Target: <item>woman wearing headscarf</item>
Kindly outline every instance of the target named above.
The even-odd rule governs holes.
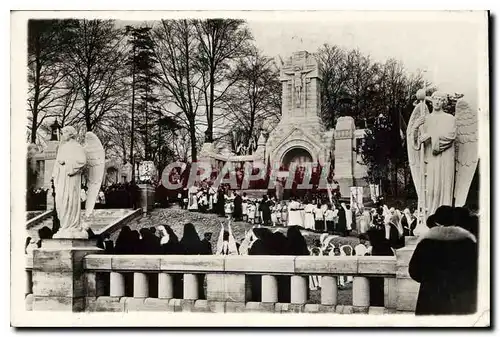
[[[140,242],[140,253],[148,255],[148,254],[152,255],[161,253],[160,252],[160,240],[157,236],[152,233],[150,229],[146,228],[141,228],[139,232],[140,232],[141,237]]]
[[[385,236],[388,241],[390,246],[394,249],[398,249],[404,247],[404,239],[403,230],[400,225],[400,221],[397,215],[398,214],[386,215],[385,228]]]
[[[132,232],[129,226],[123,226],[121,230],[116,241],[115,248],[115,254],[130,254],[132,250],[131,243],[131,234]]]
[[[160,238],[160,254],[174,255],[179,253],[179,241],[177,235],[173,231],[170,226],[166,225],[158,225],[158,231]]]
[[[179,246],[180,253],[184,255],[202,255],[204,252],[203,246],[198,234],[193,224],[191,223],[187,223],[184,225],[183,236],[180,241]],[[205,274],[196,274],[198,279],[198,289],[199,299],[205,299],[204,290],[204,282]]]
[[[310,254],[307,244],[303,236],[300,231],[300,226],[295,226],[288,228],[287,233],[287,255],[296,256],[306,256]],[[290,280],[290,276],[284,276],[282,281],[285,286],[282,295],[283,300],[285,303],[290,302],[290,292],[288,289],[288,283]],[[305,282],[309,283],[308,277]]]
[[[170,226],[166,225],[161,225],[157,227],[160,238],[160,254],[173,255],[180,254],[179,241],[177,235],[173,231]],[[173,286],[174,298],[182,298],[183,294],[183,275],[179,273],[173,273],[172,276],[173,282]]]
[[[477,278],[478,268],[477,239],[473,234],[465,229],[455,225],[453,219],[453,209],[449,206],[439,206],[434,215],[435,227],[430,228],[421,238],[417,245],[409,264],[409,273],[412,279],[421,284],[415,312],[416,315],[463,315],[476,313],[477,307]]]
[[[403,212],[403,215],[401,220],[401,224],[403,228],[404,234],[406,236],[413,236],[413,230],[415,229],[416,225],[417,222],[415,217],[413,217],[409,209],[405,208]]]
[[[271,231],[266,228],[259,227],[261,228],[253,228],[252,232],[256,239],[251,244],[248,250],[248,255],[272,255],[272,235]],[[261,275],[248,275],[249,282],[249,286],[247,289],[247,297],[250,301],[261,302],[261,292],[262,282]]]

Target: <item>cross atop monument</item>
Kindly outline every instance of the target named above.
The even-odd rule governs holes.
[[[317,115],[316,107],[318,107],[319,98],[318,89],[319,71],[317,62],[314,56],[305,51],[296,52],[286,61],[281,70],[280,80],[283,84],[283,115],[301,117],[306,117],[311,114]]]

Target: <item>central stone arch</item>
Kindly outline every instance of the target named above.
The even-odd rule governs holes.
[[[294,146],[296,147],[289,148],[284,152],[280,160],[281,165],[288,168],[291,164],[295,162],[299,165],[308,162],[313,162],[313,155],[304,147],[298,146]]]

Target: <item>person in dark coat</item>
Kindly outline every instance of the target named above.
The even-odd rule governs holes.
[[[204,234],[204,239],[201,241],[202,245],[203,254],[207,255],[211,255],[212,253],[212,247],[211,242],[212,234],[211,232],[207,232],[205,233]]]
[[[403,212],[401,220],[401,224],[403,228],[404,232],[404,236],[413,236],[414,234],[413,232],[416,227],[417,221],[417,220],[412,214],[410,210],[411,209],[406,208]]]
[[[371,256],[394,256],[394,252],[391,248],[389,241],[385,237],[385,231],[377,228],[371,228],[366,233],[369,239],[371,247]],[[370,306],[384,306],[384,277],[369,277],[370,289]]]
[[[436,226],[429,229],[427,233],[423,235],[416,247],[409,264],[409,273],[412,279],[420,283],[419,293],[415,313],[417,315],[465,315],[475,313],[477,308],[477,275],[478,271],[477,240],[475,236],[464,228],[454,225],[453,209],[448,206],[441,206],[436,210],[435,217]]]
[[[224,191],[220,186],[217,193],[216,213],[221,217],[225,217],[225,195]]]
[[[160,235],[160,254],[173,255],[180,254],[180,247],[179,240],[177,236],[170,226],[166,225],[162,225],[158,228]]]
[[[115,254],[129,254],[131,250],[130,244],[131,234],[131,230],[129,226],[123,226],[116,240],[115,249]]]
[[[233,201],[233,207],[234,205],[233,213],[233,217],[235,220],[236,221],[241,221],[243,216],[242,206],[242,202],[243,200],[240,194],[238,193],[236,193],[236,195]]]
[[[181,254],[188,255],[203,255],[204,252],[202,243],[196,230],[192,223],[186,223],[184,226],[183,236],[180,242],[180,248]],[[198,289],[199,299],[205,299],[204,290],[204,282],[205,274],[197,274],[198,280]]]
[[[141,228],[140,231],[141,238],[140,241],[140,247],[139,249],[141,254],[150,254],[148,255],[160,254],[161,252],[160,238],[153,234],[150,229],[146,228]]]
[[[338,220],[336,229],[336,233],[342,236],[345,236],[347,231],[347,225],[346,212],[344,208],[342,207],[338,207]]]
[[[261,211],[263,224],[264,225],[268,226],[271,225],[271,213],[269,201],[267,195],[264,195],[262,201],[259,206],[259,210]]]
[[[299,226],[293,226],[288,228],[287,233],[287,242],[286,255],[297,256],[306,256],[310,255],[305,239],[301,233]],[[282,281],[284,285],[282,294],[281,295],[284,303],[289,303],[291,299],[290,298],[291,293],[290,276],[283,276]],[[309,279],[307,276],[306,281],[307,293],[307,297],[309,297]]]
[[[253,228],[253,232],[257,239],[251,245],[248,250],[248,255],[273,255],[273,249],[272,251],[273,241],[273,234],[269,229],[265,228]],[[249,301],[261,302],[261,294],[262,282],[261,275],[248,275],[249,285],[246,296]]]
[[[141,254],[142,252],[142,248],[140,239],[141,237],[139,231],[135,230],[134,229],[131,233],[130,238],[130,242],[129,247],[130,251],[129,254]]]

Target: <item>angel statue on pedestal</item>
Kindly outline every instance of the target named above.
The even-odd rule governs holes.
[[[93,132],[87,132],[85,136],[85,146],[81,146],[76,139],[77,133],[74,127],[70,126],[66,126],[62,130],[61,144],[58,149],[56,160],[53,171],[52,176],[55,188],[55,201],[57,214],[60,221],[60,228],[53,238],[88,238],[87,225],[82,224],[80,217],[81,210],[80,195],[83,169],[87,167],[88,181],[88,190],[85,207],[85,218],[88,219],[92,214],[103,179],[105,162],[104,149],[98,137]]]
[[[415,235],[420,236],[427,230],[426,219],[435,212],[438,207],[444,205],[460,207],[464,205],[478,162],[478,115],[462,98],[457,101],[454,115],[445,112],[443,108],[448,96],[440,92],[434,92],[430,98],[432,102],[432,113],[430,113],[425,102],[428,98],[423,89],[417,92],[417,98],[420,102],[415,107],[408,124],[407,135],[407,143],[409,163],[413,180],[418,196],[418,220]]]

